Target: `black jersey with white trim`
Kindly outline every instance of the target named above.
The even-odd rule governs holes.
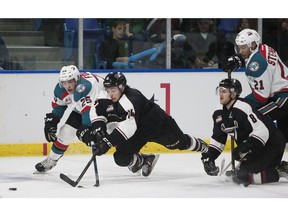
[[[211,147],[215,149],[221,153],[224,148],[229,134],[234,134],[236,143],[241,143],[249,137],[253,138],[254,141],[262,145],[260,146],[265,146],[269,138],[269,134],[275,130],[276,130],[275,126],[272,120],[268,117],[261,114],[258,110],[247,103],[245,99],[241,98],[238,98],[235,103],[231,106],[229,110],[224,106],[216,110],[213,115],[213,119],[214,123],[213,132],[211,139]]]
[[[114,122],[118,122],[117,126],[110,135],[112,142],[121,143],[133,136],[137,130],[146,133],[151,133],[161,126],[166,115],[165,111],[160,108],[160,106],[145,97],[139,90],[126,86],[122,96],[121,97],[118,102],[113,103],[112,101],[103,99],[96,102],[98,103],[96,110],[98,114],[96,115],[105,117],[105,123]]]

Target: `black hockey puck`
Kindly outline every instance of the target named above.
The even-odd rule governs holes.
[[[9,188],[9,190],[14,191],[18,190],[16,189],[18,188]]]
[[[77,186],[79,188],[83,188],[83,186],[79,186],[81,185]]]

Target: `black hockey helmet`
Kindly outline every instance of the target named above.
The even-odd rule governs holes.
[[[104,82],[104,87],[107,88],[113,87],[117,87],[123,91],[126,85],[127,85],[127,81],[126,78],[123,73],[119,72],[111,72],[105,77]]]
[[[237,92],[235,93],[239,96],[240,95],[242,91],[242,87],[241,83],[237,79],[231,78],[227,78],[222,80],[221,80],[219,84],[218,88],[221,87],[227,88],[231,93],[233,92]]]

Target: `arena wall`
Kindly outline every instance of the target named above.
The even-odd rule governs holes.
[[[1,104],[0,121],[0,156],[12,156],[45,155],[49,152],[51,144],[45,140],[43,129],[44,127],[44,117],[46,113],[51,112],[51,102],[53,98],[53,91],[58,79],[58,71],[53,71],[49,72],[45,71],[10,71],[9,73],[0,72],[0,96],[2,100]],[[227,74],[218,70],[191,71],[185,70],[178,70],[171,71],[162,70],[160,71],[122,71],[126,76],[129,85],[138,89],[148,98],[154,97],[155,102],[159,104],[163,109],[175,119],[182,130],[186,133],[203,139],[208,142],[212,132],[212,115],[215,108],[219,106],[219,96],[215,95],[215,90],[220,80],[226,78]],[[74,141],[69,148],[66,154],[84,154],[92,152],[89,148],[75,137]],[[232,77],[239,79],[243,86],[243,96],[247,95],[250,91],[246,78],[243,72],[234,72]],[[155,143],[149,143],[143,148],[143,152],[172,152]],[[109,72],[105,71],[91,71],[91,72],[96,73],[103,77]],[[67,117],[67,111],[60,123],[60,125],[64,122]]]

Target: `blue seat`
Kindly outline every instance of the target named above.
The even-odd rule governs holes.
[[[100,46],[101,42],[105,39],[106,35],[107,34],[105,29],[100,27],[99,23],[98,23],[97,19],[83,19],[83,37],[84,41],[83,43],[84,55],[88,53],[92,52],[96,55]],[[64,41],[65,53],[64,60],[66,61],[70,60],[73,56],[73,52],[78,46],[78,19],[66,19],[64,25]],[[96,68],[105,66],[104,62],[101,62],[98,57],[96,63]],[[91,49],[94,45],[95,43],[96,49],[92,48],[92,51]],[[103,64],[99,66],[100,63]]]

